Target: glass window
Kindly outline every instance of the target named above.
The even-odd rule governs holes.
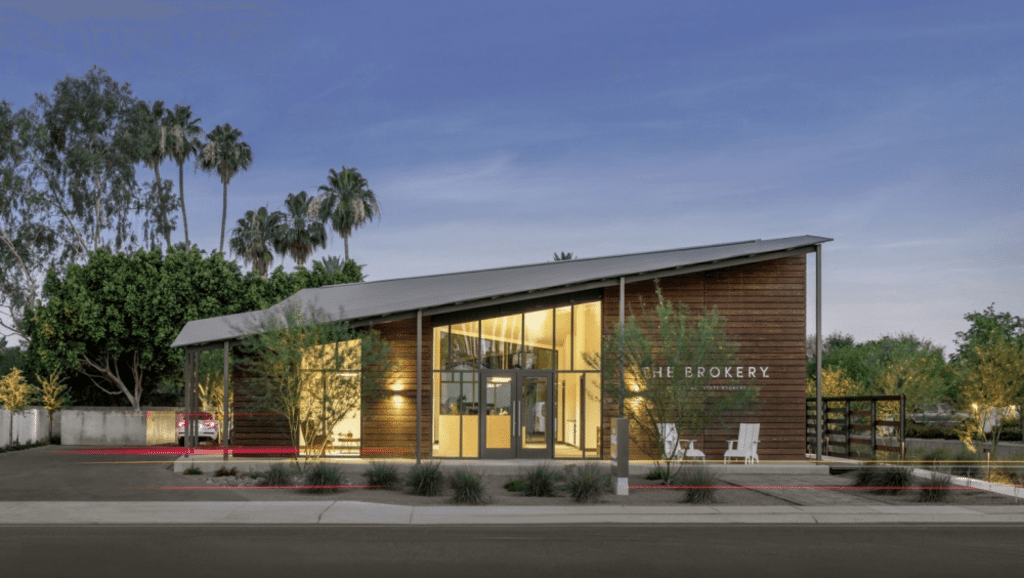
[[[592,302],[574,306],[574,330],[573,334],[574,354],[574,368],[578,370],[583,369],[600,369],[601,333],[601,302]]]
[[[480,340],[479,336],[480,326],[478,320],[465,323],[457,324],[450,326],[451,336],[451,364],[450,369],[462,369],[477,368],[481,367],[480,352]]]
[[[433,457],[478,457],[478,436],[479,426],[478,415],[480,407],[479,396],[479,374],[475,372],[450,371],[452,372],[434,372],[433,421]]]
[[[447,326],[434,327],[433,346],[433,363],[432,367],[435,369],[451,369],[450,356],[450,328]]]
[[[483,367],[491,369],[505,369],[522,368],[522,315],[511,315],[491,319],[483,320],[481,324],[481,343],[483,359]]]
[[[556,353],[553,341],[553,310],[548,309],[524,314],[524,321],[525,335],[523,353],[523,369],[540,369],[547,370],[554,369]]]
[[[572,342],[571,338],[572,320],[572,308],[569,306],[556,309],[554,314],[555,318],[555,327],[554,348],[556,352],[557,365],[556,369],[562,371],[567,371],[572,369]]]

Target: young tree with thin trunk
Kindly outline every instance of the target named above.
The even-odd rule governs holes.
[[[620,332],[604,335],[600,360],[588,360],[593,365],[601,364],[605,393],[620,400],[620,406],[630,421],[631,437],[641,444],[655,443],[658,456],[670,467],[674,457],[666,453],[666,423],[674,426],[679,439],[697,438],[725,415],[751,406],[757,399],[756,377],[737,378],[711,377],[710,367],[731,368],[738,365],[737,345],[725,330],[725,320],[713,309],[702,315],[692,315],[685,306],[676,306],[664,299],[660,287],[656,285],[658,300],[653,321],[647,321],[646,311],[638,318],[631,314]],[[619,365],[625,380],[620,388]]]
[[[33,393],[31,385],[26,381],[19,368],[15,367],[9,374],[0,379],[0,404],[10,412],[9,440],[11,446],[15,444],[13,429],[13,424],[16,414],[29,406],[32,401]]]
[[[1024,400],[1024,352],[1018,344],[1001,336],[997,336],[987,344],[977,346],[962,370],[961,402],[971,417],[962,425],[961,440],[972,449],[974,440],[979,439],[986,444],[991,443],[991,453],[995,455],[1004,420],[1012,414],[1012,409]],[[992,424],[990,432],[986,432],[986,421]]]
[[[312,310],[304,313],[296,307],[289,307],[279,313],[269,314],[256,326],[245,330],[251,337],[245,340],[242,349],[249,375],[254,375],[248,384],[257,398],[257,411],[285,416],[297,466],[301,472],[300,454],[305,454],[306,461],[322,457],[334,428],[347,416],[362,407],[363,400],[380,395],[396,375],[397,363],[390,346],[373,330],[356,333],[343,324],[322,322],[323,314]]]

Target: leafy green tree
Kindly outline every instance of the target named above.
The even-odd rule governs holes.
[[[275,250],[280,254],[287,254],[300,266],[304,265],[306,260],[315,248],[326,248],[327,242],[327,233],[323,223],[319,219],[317,213],[313,211],[313,198],[308,197],[306,191],[302,191],[296,195],[288,194],[285,203],[287,213],[283,215],[283,226],[279,229],[279,233],[275,240]]]
[[[288,298],[303,289],[358,282],[363,281],[362,267],[350,260],[340,269],[327,270],[320,262],[314,263],[312,270],[307,270],[303,267],[296,267],[293,273],[289,274],[280,266],[266,279],[253,272],[246,275],[242,282],[242,293],[240,297],[243,311],[249,311],[265,309]]]
[[[251,378],[249,384],[257,400],[257,410],[282,415],[286,418],[297,467],[302,468],[299,458],[301,450],[305,446],[307,459],[323,457],[330,432],[347,416],[360,407],[363,400],[379,395],[395,376],[398,365],[391,348],[375,331],[354,332],[342,324],[321,322],[322,313],[315,311],[304,312],[291,307],[280,317],[266,316],[258,326],[246,328],[251,337],[245,340],[242,349]]]
[[[990,436],[992,454],[996,456],[996,449],[1005,418],[1009,417],[1013,406],[1019,406],[1024,398],[1024,350],[1018,343],[1008,340],[1002,335],[997,335],[991,342],[975,346],[973,353],[966,356],[967,361],[962,367],[962,382],[961,401],[972,417],[965,422],[961,438],[969,447],[973,447],[973,440],[978,438],[987,443]],[[986,435],[986,420],[992,423],[991,436]]]
[[[240,171],[245,171],[251,168],[253,160],[252,150],[248,143],[241,140],[243,133],[228,123],[218,126],[206,135],[207,141],[203,146],[197,160],[199,167],[206,172],[215,172],[219,177],[223,186],[223,207],[219,251],[223,253],[226,226],[227,210],[227,195],[228,185],[232,178]]]
[[[164,123],[167,128],[167,144],[169,156],[174,159],[178,166],[179,202],[182,217],[186,248],[190,248],[188,225],[183,186],[183,169],[185,161],[197,154],[202,144],[200,139],[204,133],[199,123],[202,118],[192,118],[191,106],[176,104],[171,112],[164,117]]]
[[[132,255],[118,254],[102,249],[92,253],[86,266],[71,265],[63,279],[51,271],[42,289],[48,303],[28,311],[27,322],[32,339],[26,356],[39,374],[57,372],[83,374],[96,387],[108,394],[121,396],[137,410],[143,397],[167,376],[181,374],[185,354],[180,350],[169,346],[187,321],[237,312],[241,290],[241,276],[235,263],[225,262],[220,254],[205,259],[196,251],[171,251],[164,260],[159,250],[139,251]]]
[[[367,180],[354,168],[343,167],[341,173],[330,168],[327,185],[318,187],[323,194],[319,196],[321,221],[330,223],[331,229],[344,238],[345,260],[349,261],[349,238],[354,230],[359,228],[367,222],[380,217],[380,208],[373,191],[369,189]]]
[[[757,391],[753,384],[738,379],[712,378],[709,372],[698,372],[693,368],[736,366],[738,346],[725,331],[725,322],[714,309],[703,315],[691,315],[685,306],[677,307],[663,298],[660,288],[656,286],[658,298],[655,321],[645,321],[647,315],[628,317],[622,331],[604,335],[600,363],[603,376],[603,386],[608,394],[620,400],[620,407],[641,441],[654,440],[661,459],[668,461],[673,457],[665,454],[665,432],[659,424],[673,424],[680,438],[697,437],[728,413],[748,407],[756,401]],[[620,362],[624,379],[620,382],[619,373]],[[598,360],[589,359],[590,365],[597,365]]]
[[[37,153],[33,176],[43,183],[41,200],[57,222],[55,230],[68,252],[80,263],[89,252],[104,246],[119,251],[136,243],[130,214],[137,204],[138,185],[135,178],[135,166],[139,159],[140,141],[143,137],[136,108],[138,103],[127,83],[118,84],[102,69],[94,67],[82,77],[67,77],[57,83],[51,96],[36,94],[36,108],[40,111],[41,125],[34,134]],[[114,239],[106,239],[103,232],[113,229]]]
[[[270,213],[265,206],[255,211],[247,211],[243,218],[238,220],[238,226],[233,230],[229,245],[232,252],[241,257],[246,264],[252,265],[253,270],[262,277],[266,277],[267,271],[273,260],[273,250],[283,234],[285,214],[277,211]]]

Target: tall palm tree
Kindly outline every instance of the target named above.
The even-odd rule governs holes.
[[[141,100],[138,104],[138,108],[140,127],[139,154],[143,163],[155,173],[155,184],[151,200],[152,204],[155,209],[154,216],[157,221],[154,228],[159,233],[163,233],[168,251],[171,247],[170,237],[171,227],[167,220],[168,213],[174,209],[168,207],[168,201],[173,207],[173,202],[165,194],[160,173],[160,165],[169,155],[167,144],[167,129],[164,123],[166,117],[170,112],[161,100],[156,100],[151,104]]]
[[[272,249],[277,238],[281,236],[281,230],[284,226],[285,215],[278,211],[270,213],[265,205],[256,211],[247,211],[242,219],[238,219],[238,227],[233,229],[230,241],[230,248],[233,253],[241,257],[244,262],[251,264],[253,268],[260,276],[265,278],[268,270],[273,261]]]
[[[167,138],[168,156],[176,161],[179,169],[179,200],[181,208],[186,247],[191,247],[185,205],[183,189],[183,167],[186,160],[198,153],[202,144],[200,140],[204,132],[199,124],[201,118],[191,119],[192,113],[190,105],[184,105],[176,104],[172,112],[164,117],[164,122],[167,127]]]
[[[227,191],[230,180],[239,172],[251,168],[253,159],[251,147],[245,142],[240,140],[244,134],[227,123],[219,126],[205,136],[208,140],[203,146],[197,160],[200,168],[207,172],[217,172],[223,185],[223,208],[219,250],[223,253],[224,238],[225,234],[227,209]]]
[[[288,194],[285,203],[288,212],[284,217],[285,221],[281,231],[281,235],[275,239],[275,251],[281,254],[286,254],[292,257],[301,267],[315,248],[325,248],[327,244],[327,234],[324,224],[318,217],[317,212],[311,210],[315,205],[313,197],[308,197],[304,190],[297,194]]]
[[[366,179],[354,168],[343,167],[341,172],[329,169],[328,184],[318,187],[324,193],[319,196],[321,200],[320,215],[322,221],[329,221],[332,229],[344,238],[345,260],[350,260],[348,239],[352,232],[367,222],[380,217],[380,208],[373,191],[369,189]]]

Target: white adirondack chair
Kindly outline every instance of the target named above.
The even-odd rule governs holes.
[[[751,424],[741,423],[739,427],[739,432],[738,439],[734,440],[728,440],[729,447],[724,454],[724,463],[728,463],[730,458],[743,458],[745,464],[759,462],[757,451],[757,445],[759,442],[759,434],[760,424]]]
[[[694,448],[694,440],[679,440],[678,433],[675,424],[667,423],[659,423],[658,428],[665,445],[665,455],[670,459],[683,459],[685,450],[685,457],[705,461],[705,454],[701,451]],[[683,448],[683,442],[688,442],[687,447]]]

